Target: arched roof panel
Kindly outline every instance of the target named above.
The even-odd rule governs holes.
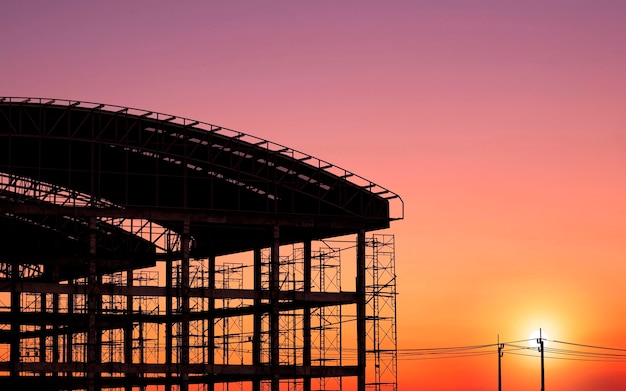
[[[0,97],[0,172],[12,176],[29,178],[40,183],[49,183],[109,202],[117,207],[96,206],[102,216],[117,217],[121,209],[137,218],[147,218],[181,232],[180,220],[198,219],[192,224],[197,236],[211,235],[212,240],[228,234],[224,227],[234,223],[241,230],[245,224],[253,236],[257,226],[271,225],[273,220],[293,225],[293,240],[352,232],[357,228],[369,230],[387,227],[391,220],[403,218],[403,204],[399,196],[357,175],[306,154],[251,135],[206,123],[170,115],[111,105],[54,99]],[[325,232],[309,229],[317,226],[327,227]]]

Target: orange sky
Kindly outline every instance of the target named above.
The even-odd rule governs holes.
[[[399,349],[474,345],[527,338],[538,327],[556,340],[625,348],[626,288],[622,281],[626,267],[626,73],[626,3],[617,0],[577,1],[391,1],[297,2],[279,1],[222,3],[194,1],[178,4],[163,2],[20,2],[11,0],[0,3],[0,95],[50,97],[100,102],[170,113],[235,129],[297,149],[354,172],[401,195],[405,203],[405,219],[391,226],[396,238]],[[399,361],[399,390],[497,390],[497,355],[485,357]],[[546,360],[546,387],[576,391],[626,388],[626,363],[553,360]],[[503,385],[505,390],[539,389],[539,359],[504,354]]]

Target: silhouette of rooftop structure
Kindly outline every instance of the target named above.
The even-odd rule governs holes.
[[[359,391],[364,391],[367,385],[395,390],[395,275],[392,237],[375,233],[405,216],[400,196],[343,168],[273,142],[212,124],[166,114],[106,104],[57,99],[0,96],[0,303],[0,384],[73,390],[136,389],[154,385],[166,390],[212,389],[218,383],[276,391],[283,386],[303,390],[340,388],[343,378],[355,377]],[[351,291],[341,288],[341,264],[353,263],[356,280]],[[340,248],[328,244],[338,237],[350,237],[349,263],[339,259]],[[355,352],[340,346],[343,334],[356,334]],[[368,375],[367,356],[375,356],[374,375]],[[387,373],[381,373],[381,339],[386,346],[382,356]]]

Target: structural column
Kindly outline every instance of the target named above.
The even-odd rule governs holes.
[[[303,381],[304,382],[303,387],[304,391],[311,391],[311,378],[310,374],[311,370],[311,308],[307,305],[303,310],[303,365],[305,373]],[[304,289],[305,297],[311,293],[311,262],[311,240],[307,240],[303,242],[304,260],[304,271],[303,269]]]
[[[279,324],[279,311],[280,269],[280,259],[279,255],[280,241],[280,233],[279,226],[274,226],[273,233],[273,240],[271,252],[270,269],[270,291],[271,303],[270,326],[270,348],[271,370],[272,375],[271,382],[271,391],[279,391],[280,383],[280,376],[279,372],[280,366],[280,339]]]
[[[73,363],[73,357],[72,355],[73,351],[73,338],[74,334],[71,327],[68,327],[69,331],[65,334],[64,334],[66,339],[65,344],[65,361],[68,363]],[[67,296],[67,314],[70,314],[74,317],[76,317],[74,310],[75,294],[70,292],[75,292],[76,285],[74,279],[69,279],[68,284],[72,289],[70,291]],[[64,375],[68,378],[72,378],[72,373],[68,371]]]
[[[174,278],[173,267],[172,248],[170,238],[168,237],[166,261],[165,262],[166,284],[166,305],[165,340],[165,350],[166,378],[165,391],[171,391],[172,387],[172,366],[173,344],[173,331],[172,333],[173,322],[172,318],[173,308],[172,302],[173,296],[173,288],[172,283]]]
[[[364,230],[360,230],[357,235],[357,251],[356,255],[357,259],[356,281],[357,305],[357,332],[358,368],[357,391],[365,391],[366,379],[366,280],[366,264],[365,257],[366,243]]]
[[[134,316],[133,305],[133,299],[132,290],[134,277],[132,269],[128,269],[126,272],[127,297],[126,295],[126,318],[124,328],[124,357],[125,377],[128,379],[136,376],[132,375],[130,369],[133,363],[132,356],[132,351],[133,345],[132,340],[133,320]],[[132,385],[129,380],[126,385],[126,391],[132,391]]]
[[[96,264],[97,235],[96,234],[96,217],[89,217],[89,254],[87,278],[87,289],[88,293],[87,302],[87,382],[89,391],[96,391],[100,389],[101,333],[96,323],[97,315],[101,309],[101,300],[99,284],[100,283]]]
[[[56,369],[53,373],[53,381],[57,381],[59,373],[58,369],[58,365],[60,357],[59,346],[59,340],[61,337],[59,333],[59,322],[56,320],[52,326],[53,333],[52,346],[53,353],[52,354],[52,360]],[[53,313],[54,319],[58,319],[59,315],[59,293],[52,293],[52,299]],[[59,280],[59,266],[55,265],[53,268],[53,276],[52,281],[58,284]]]
[[[254,303],[253,334],[252,361],[257,373],[260,372],[261,364],[261,347],[262,313],[261,306],[262,302],[261,298],[262,280],[262,264],[261,249],[257,247],[254,251],[254,290],[255,294]],[[261,382],[259,378],[256,378],[253,382],[253,391],[261,391]]]
[[[181,279],[180,280],[181,287],[180,292],[181,298],[180,299],[181,306],[180,310],[181,314],[180,341],[180,365],[181,369],[180,378],[180,391],[188,391],[189,377],[189,329],[190,323],[189,293],[190,239],[190,225],[187,219],[184,224],[182,239]]]
[[[17,285],[19,281],[19,262],[11,262],[11,278],[12,282],[11,299],[11,305],[10,312],[11,310],[10,355],[10,375],[15,385],[18,385],[17,381],[19,378],[19,370],[17,367],[20,361],[20,293],[17,289]]]
[[[47,325],[44,320],[38,327],[40,332],[39,341],[39,361],[42,367],[46,361],[46,337],[48,332]],[[47,302],[46,304],[47,294],[43,292],[40,293],[41,307],[41,313],[42,319],[45,319],[47,309],[46,308]],[[46,372],[41,370],[39,374],[42,378],[46,376]]]
[[[210,255],[208,259],[209,264],[208,287],[210,291],[210,296],[208,305],[209,307],[208,325],[206,334],[207,342],[207,363],[214,372],[215,358],[215,329],[214,327],[215,323],[214,319],[215,315],[215,299],[216,277],[216,259],[215,255]],[[212,375],[207,382],[209,391],[213,391],[215,389],[215,385]]]

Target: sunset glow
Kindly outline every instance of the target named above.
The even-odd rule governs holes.
[[[393,222],[387,232],[395,235],[397,286],[398,391],[472,391],[497,389],[498,342],[505,344],[501,358],[503,390],[539,389],[540,365],[536,342],[539,328],[546,343],[546,381],[550,390],[587,391],[626,389],[626,351],[605,349],[626,349],[626,284],[626,38],[626,2],[611,0],[585,1],[369,1],[157,2],[7,1],[0,4],[0,96],[29,96],[92,101],[169,113],[234,129],[293,148],[342,167],[402,196],[405,219]],[[346,271],[346,286],[352,287],[355,279]],[[354,381],[348,380],[343,389],[354,391]]]
[[[536,330],[531,333],[529,337],[529,345],[533,348],[539,348],[541,344],[540,345],[540,341],[543,341],[543,346],[545,346],[549,343],[547,334],[542,330]]]

